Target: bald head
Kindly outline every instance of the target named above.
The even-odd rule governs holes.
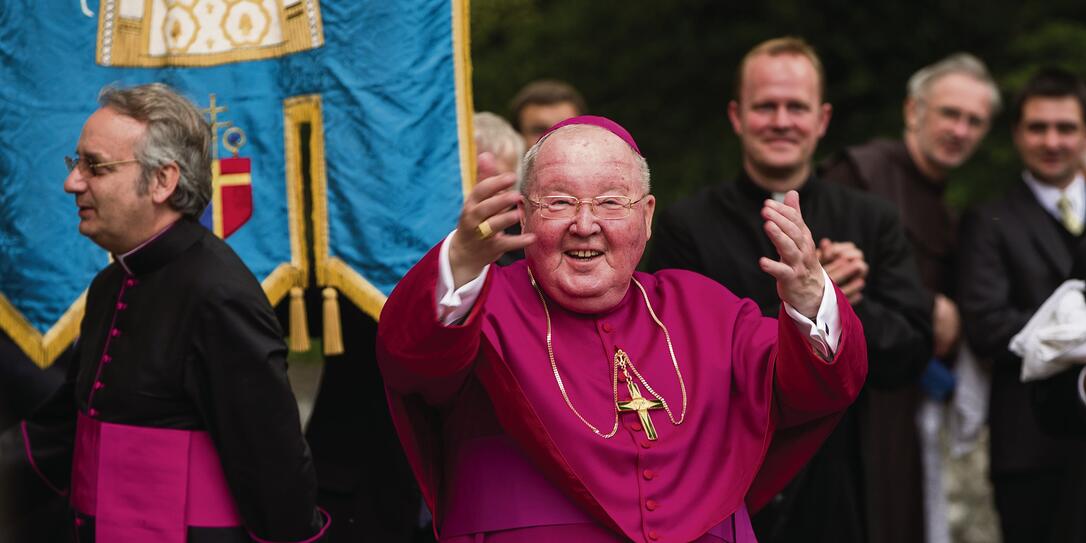
[[[609,148],[618,150],[617,156],[623,156],[636,167],[643,194],[650,193],[650,172],[647,162],[635,147],[631,146],[632,139],[625,130],[615,124],[625,135],[625,138],[615,133],[610,129],[590,124],[569,124],[548,132],[534,145],[527,152],[521,165],[522,169],[519,178],[519,191],[526,196],[531,194],[537,175],[539,158],[548,142],[555,139],[577,141],[576,146],[581,146],[585,152],[580,154],[560,154],[560,160],[573,161],[582,161],[599,160],[598,156],[594,156],[588,151],[597,150],[602,152]]]
[[[557,129],[547,135],[530,150],[525,162],[526,184],[521,188],[526,197],[521,207],[523,232],[536,235],[536,242],[525,248],[525,257],[539,285],[548,296],[564,308],[578,313],[595,313],[612,308],[622,300],[649,238],[655,200],[647,191],[647,168],[642,157],[623,139],[607,129],[596,126],[575,124]],[[549,206],[556,198],[565,202],[562,213]]]

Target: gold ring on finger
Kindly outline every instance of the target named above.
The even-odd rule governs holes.
[[[488,239],[494,236],[495,232],[494,231],[487,220],[483,220],[475,229],[476,233],[480,240],[484,240]]]

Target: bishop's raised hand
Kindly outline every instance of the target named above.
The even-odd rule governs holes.
[[[522,196],[512,189],[516,179],[516,174],[506,173],[498,175],[491,175],[478,182],[465,200],[460,216],[457,228],[450,241],[449,258],[453,274],[454,288],[458,288],[478,276],[486,265],[494,262],[506,252],[524,248],[535,241],[535,234],[506,235],[503,231],[518,222],[521,213],[517,206]],[[481,153],[478,158],[480,177],[495,172],[495,157],[489,153]]]

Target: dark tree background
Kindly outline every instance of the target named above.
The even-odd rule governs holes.
[[[743,2],[703,0],[629,0],[622,2],[571,0],[472,0],[472,46],[475,108],[509,116],[509,100],[524,83],[542,76],[568,80],[586,96],[591,112],[615,118],[633,133],[653,169],[654,192],[663,207],[704,185],[732,177],[739,166],[738,143],[726,119],[726,103],[731,99],[735,68],[744,53],[761,40],[784,35],[802,36],[818,49],[827,73],[827,98],[835,108],[828,133],[818,148],[817,161],[842,147],[878,136],[899,137],[902,129],[902,106],[907,78],[917,69],[956,51],[968,51],[984,59],[1000,84],[1006,102],[1037,66],[1056,64],[1086,75],[1086,4],[1080,0],[1034,2],[957,0],[865,3],[848,0]],[[1011,142],[1007,116],[999,115],[977,155],[955,175],[947,197],[958,208],[995,195],[1016,178],[1020,166]]]

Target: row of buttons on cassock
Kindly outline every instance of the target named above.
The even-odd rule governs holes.
[[[121,335],[121,330],[115,326],[118,315],[115,313],[112,327],[111,327],[96,375],[96,379],[91,392],[88,402],[89,408],[87,412],[88,416],[95,418],[98,414],[98,410],[91,406],[96,392],[102,389],[106,386],[102,379],[102,374],[105,366],[112,362],[112,357],[109,353],[112,342]],[[127,307],[127,303],[124,302],[124,296],[128,289],[136,286],[138,282],[135,278],[129,277],[124,282],[118,296],[118,300],[115,306],[116,312],[124,311]]]
[[[647,511],[655,511],[659,506],[658,502],[652,499],[647,499],[644,504]],[[605,333],[610,333],[614,331],[614,326],[609,322],[605,321],[600,326],[600,330]],[[650,469],[646,469],[641,473],[645,480],[652,480],[655,476],[655,472]],[[627,426],[631,431],[638,432],[643,430],[642,425],[638,422],[633,422]],[[655,541],[659,539],[658,531],[651,530],[646,534],[650,540]],[[639,444],[644,449],[648,449],[652,447],[652,443],[647,439],[640,439]],[[620,373],[618,378],[621,382],[625,382],[625,377]]]

